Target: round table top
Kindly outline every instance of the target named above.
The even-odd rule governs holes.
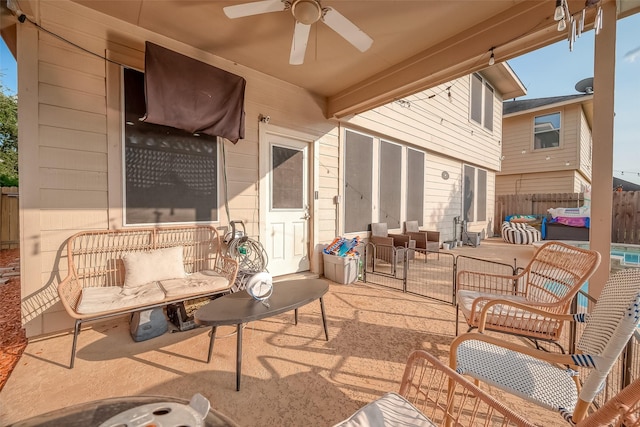
[[[124,397],[111,398],[83,403],[26,419],[15,424],[16,427],[44,427],[49,426],[84,427],[88,426],[97,427],[117,416],[135,408],[156,404],[176,404],[189,406],[188,400],[164,396],[130,396]],[[229,418],[210,408],[203,420],[204,427],[238,427],[236,423]],[[155,420],[158,426],[166,425],[163,421],[162,414],[159,414]],[[145,409],[141,412],[146,414]],[[167,425],[176,425],[170,423]]]
[[[194,315],[195,324],[210,326],[235,325],[262,319],[298,308],[322,297],[329,289],[328,283],[321,279],[300,279],[273,283],[273,292],[267,301],[268,306],[255,299],[245,291],[236,292],[216,299],[197,310]]]

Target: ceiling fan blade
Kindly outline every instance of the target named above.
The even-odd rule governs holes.
[[[296,21],[293,37],[289,63],[292,65],[299,65],[303,64],[309,36],[311,26]]]
[[[369,49],[373,42],[371,38],[358,27],[333,8],[327,8],[322,19],[327,25],[355,47],[362,52],[364,52]]]
[[[266,13],[282,11],[286,10],[287,4],[281,0],[264,0],[260,1],[247,3],[224,7],[223,10],[227,17],[232,19]]]

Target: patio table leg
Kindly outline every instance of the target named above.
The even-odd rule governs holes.
[[[211,335],[209,347],[209,351],[207,361],[209,364],[212,357],[213,348],[214,344],[216,331],[217,327],[215,326],[213,326],[211,331]]]
[[[236,373],[236,391],[240,391],[241,374],[242,356],[242,330],[243,332],[242,324],[237,324],[237,350]]]
[[[298,308],[294,309],[294,323],[297,327],[298,321],[298,309],[296,309]]]
[[[323,299],[321,296],[319,299],[320,300],[320,304],[322,319],[325,335],[326,341],[328,341],[328,332],[325,314]]]

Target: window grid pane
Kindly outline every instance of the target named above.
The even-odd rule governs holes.
[[[463,209],[463,217],[466,222],[474,222],[475,220],[474,210],[475,182],[475,168],[464,165],[464,185],[463,192],[464,190]]]
[[[402,173],[401,169],[402,155],[402,147],[382,140],[380,148],[380,172],[379,195],[380,199],[379,204],[380,208],[379,217],[379,222],[386,222],[389,229],[400,227],[401,199],[401,179]]]
[[[353,132],[347,131],[345,139],[345,192],[345,215],[345,232],[366,232],[371,221],[372,215],[373,138]]]
[[[487,215],[487,171],[478,168],[477,173],[477,204],[476,211],[477,221],[486,221]]]
[[[560,113],[554,113],[548,115],[538,116],[534,118],[534,149],[542,149],[546,148],[559,147],[560,131]]]
[[[485,83],[484,100],[484,126],[488,131],[493,131],[493,112],[494,92],[489,84]]]
[[[407,191],[406,220],[418,220],[419,225],[423,226],[424,206],[424,185],[425,153],[408,148],[407,153]]]
[[[480,76],[474,73],[471,77],[471,119],[479,124],[482,124],[482,80]]]

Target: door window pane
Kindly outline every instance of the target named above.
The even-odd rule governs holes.
[[[345,141],[345,207],[345,232],[366,232],[371,221],[372,215],[372,193],[373,137],[347,131]]]
[[[304,168],[304,156],[303,151],[285,147],[274,146],[272,148],[272,209],[302,209],[304,202],[304,178],[303,174]]]
[[[380,203],[379,222],[386,222],[389,229],[400,227],[401,199],[401,177],[402,147],[397,144],[393,144],[385,141],[381,141],[380,154],[380,180],[379,191]]]

